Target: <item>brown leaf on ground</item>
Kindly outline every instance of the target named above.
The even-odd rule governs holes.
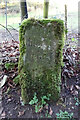
[[[3,111],[2,115],[1,113],[1,118],[5,118],[5,111]]]
[[[22,116],[23,114],[24,116],[25,110],[21,111],[22,112],[19,111],[18,117]]]
[[[39,110],[39,112],[42,112],[43,108],[42,106]]]
[[[71,91],[75,88],[74,87],[72,84],[70,87],[70,91]]]
[[[74,95],[78,95],[78,91],[74,91],[73,94]]]
[[[80,90],[80,87],[77,85],[75,85],[75,88],[78,90]]]
[[[49,114],[52,115],[53,113],[53,111],[51,107],[50,106],[50,110]]]

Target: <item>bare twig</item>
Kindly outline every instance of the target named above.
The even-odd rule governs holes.
[[[17,32],[19,31],[10,25],[7,26],[9,26],[14,30],[16,30]]]
[[[14,40],[16,39],[12,36],[12,35],[8,28],[7,29],[4,25],[0,24],[0,26],[1,26],[6,29]]]

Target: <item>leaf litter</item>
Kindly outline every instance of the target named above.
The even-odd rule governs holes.
[[[20,53],[19,50],[19,42],[17,41],[12,40],[11,42],[5,41],[3,41],[1,45],[2,47],[1,46],[0,51],[2,54],[2,73],[1,71],[2,77],[2,82],[3,80],[2,85],[3,93],[7,93],[7,95],[10,90],[10,88],[14,89],[16,86],[14,82],[13,83],[13,79],[18,75],[18,62]],[[76,95],[78,95],[78,90],[80,90],[79,81],[78,74],[79,76],[80,70],[79,60],[80,61],[79,55],[80,53],[79,53],[77,48],[68,47],[65,49],[63,49],[63,61],[64,65],[62,67],[62,71],[61,75],[62,75],[61,79],[62,81],[62,85],[60,86],[64,86],[66,87],[67,91],[71,92],[69,93],[75,96]],[[73,77],[77,78],[76,79],[75,83],[74,81],[75,84],[71,83],[70,85],[66,84],[66,86],[65,86],[65,82],[67,83],[67,81],[65,80],[70,79]],[[15,64],[14,67],[8,69],[6,66],[7,63],[13,63]],[[18,113],[18,117],[20,117],[24,115],[25,113],[24,109],[23,111],[19,111]],[[49,114],[51,115],[53,114],[53,110],[50,106],[50,109]],[[7,102],[10,102],[14,99],[8,98]],[[6,79],[8,80],[4,80],[5,75],[6,76],[8,77]],[[39,111],[42,112],[42,109]],[[15,108],[13,109],[16,109],[16,105]],[[23,103],[22,106],[24,106]],[[20,105],[20,102],[19,103]]]

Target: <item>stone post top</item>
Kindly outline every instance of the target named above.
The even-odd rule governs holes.
[[[29,19],[24,19],[22,22],[22,24],[28,21],[32,21],[33,22],[37,21],[41,22],[46,21],[47,23],[50,22],[54,22],[63,23],[63,20],[59,19],[47,19],[49,18],[45,19],[46,18],[39,19],[31,18],[27,18]]]

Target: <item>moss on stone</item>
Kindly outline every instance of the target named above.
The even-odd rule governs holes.
[[[20,45],[20,56],[19,60],[18,69],[20,77],[19,82],[21,86],[21,93],[23,100],[25,103],[29,101],[33,96],[35,92],[37,93],[38,97],[39,100],[41,96],[51,94],[51,100],[57,101],[59,99],[60,95],[60,90],[61,76],[61,72],[62,56],[62,51],[64,40],[64,25],[62,20],[51,20],[47,19],[39,20],[32,19],[28,19],[23,21],[21,26],[20,27],[19,35]],[[42,31],[45,27],[46,28],[48,33],[46,35],[51,32],[51,27],[54,33],[53,39],[59,40],[58,41],[57,46],[55,54],[55,64],[51,67],[49,67],[49,68],[43,65],[42,67],[41,63],[39,67],[38,65],[38,75],[36,71],[36,75],[35,77],[31,74],[33,73],[32,71],[28,69],[28,65],[25,61],[25,53],[28,51],[26,51],[25,34],[27,30],[31,29],[32,26],[38,28],[36,27],[40,26]],[[38,64],[35,58],[35,65],[33,66],[35,69]],[[46,37],[47,43],[45,44],[50,44],[49,38],[48,36],[48,40]],[[48,53],[45,51],[44,49],[44,53]],[[31,38],[34,40],[34,39],[32,36]],[[40,42],[39,40],[39,44],[41,44]],[[39,71],[40,69],[40,73]],[[41,31],[40,32],[41,34]],[[45,59],[45,56],[44,57]]]
[[[20,76],[21,75],[17,75],[13,80],[13,81],[17,86],[19,84]]]

